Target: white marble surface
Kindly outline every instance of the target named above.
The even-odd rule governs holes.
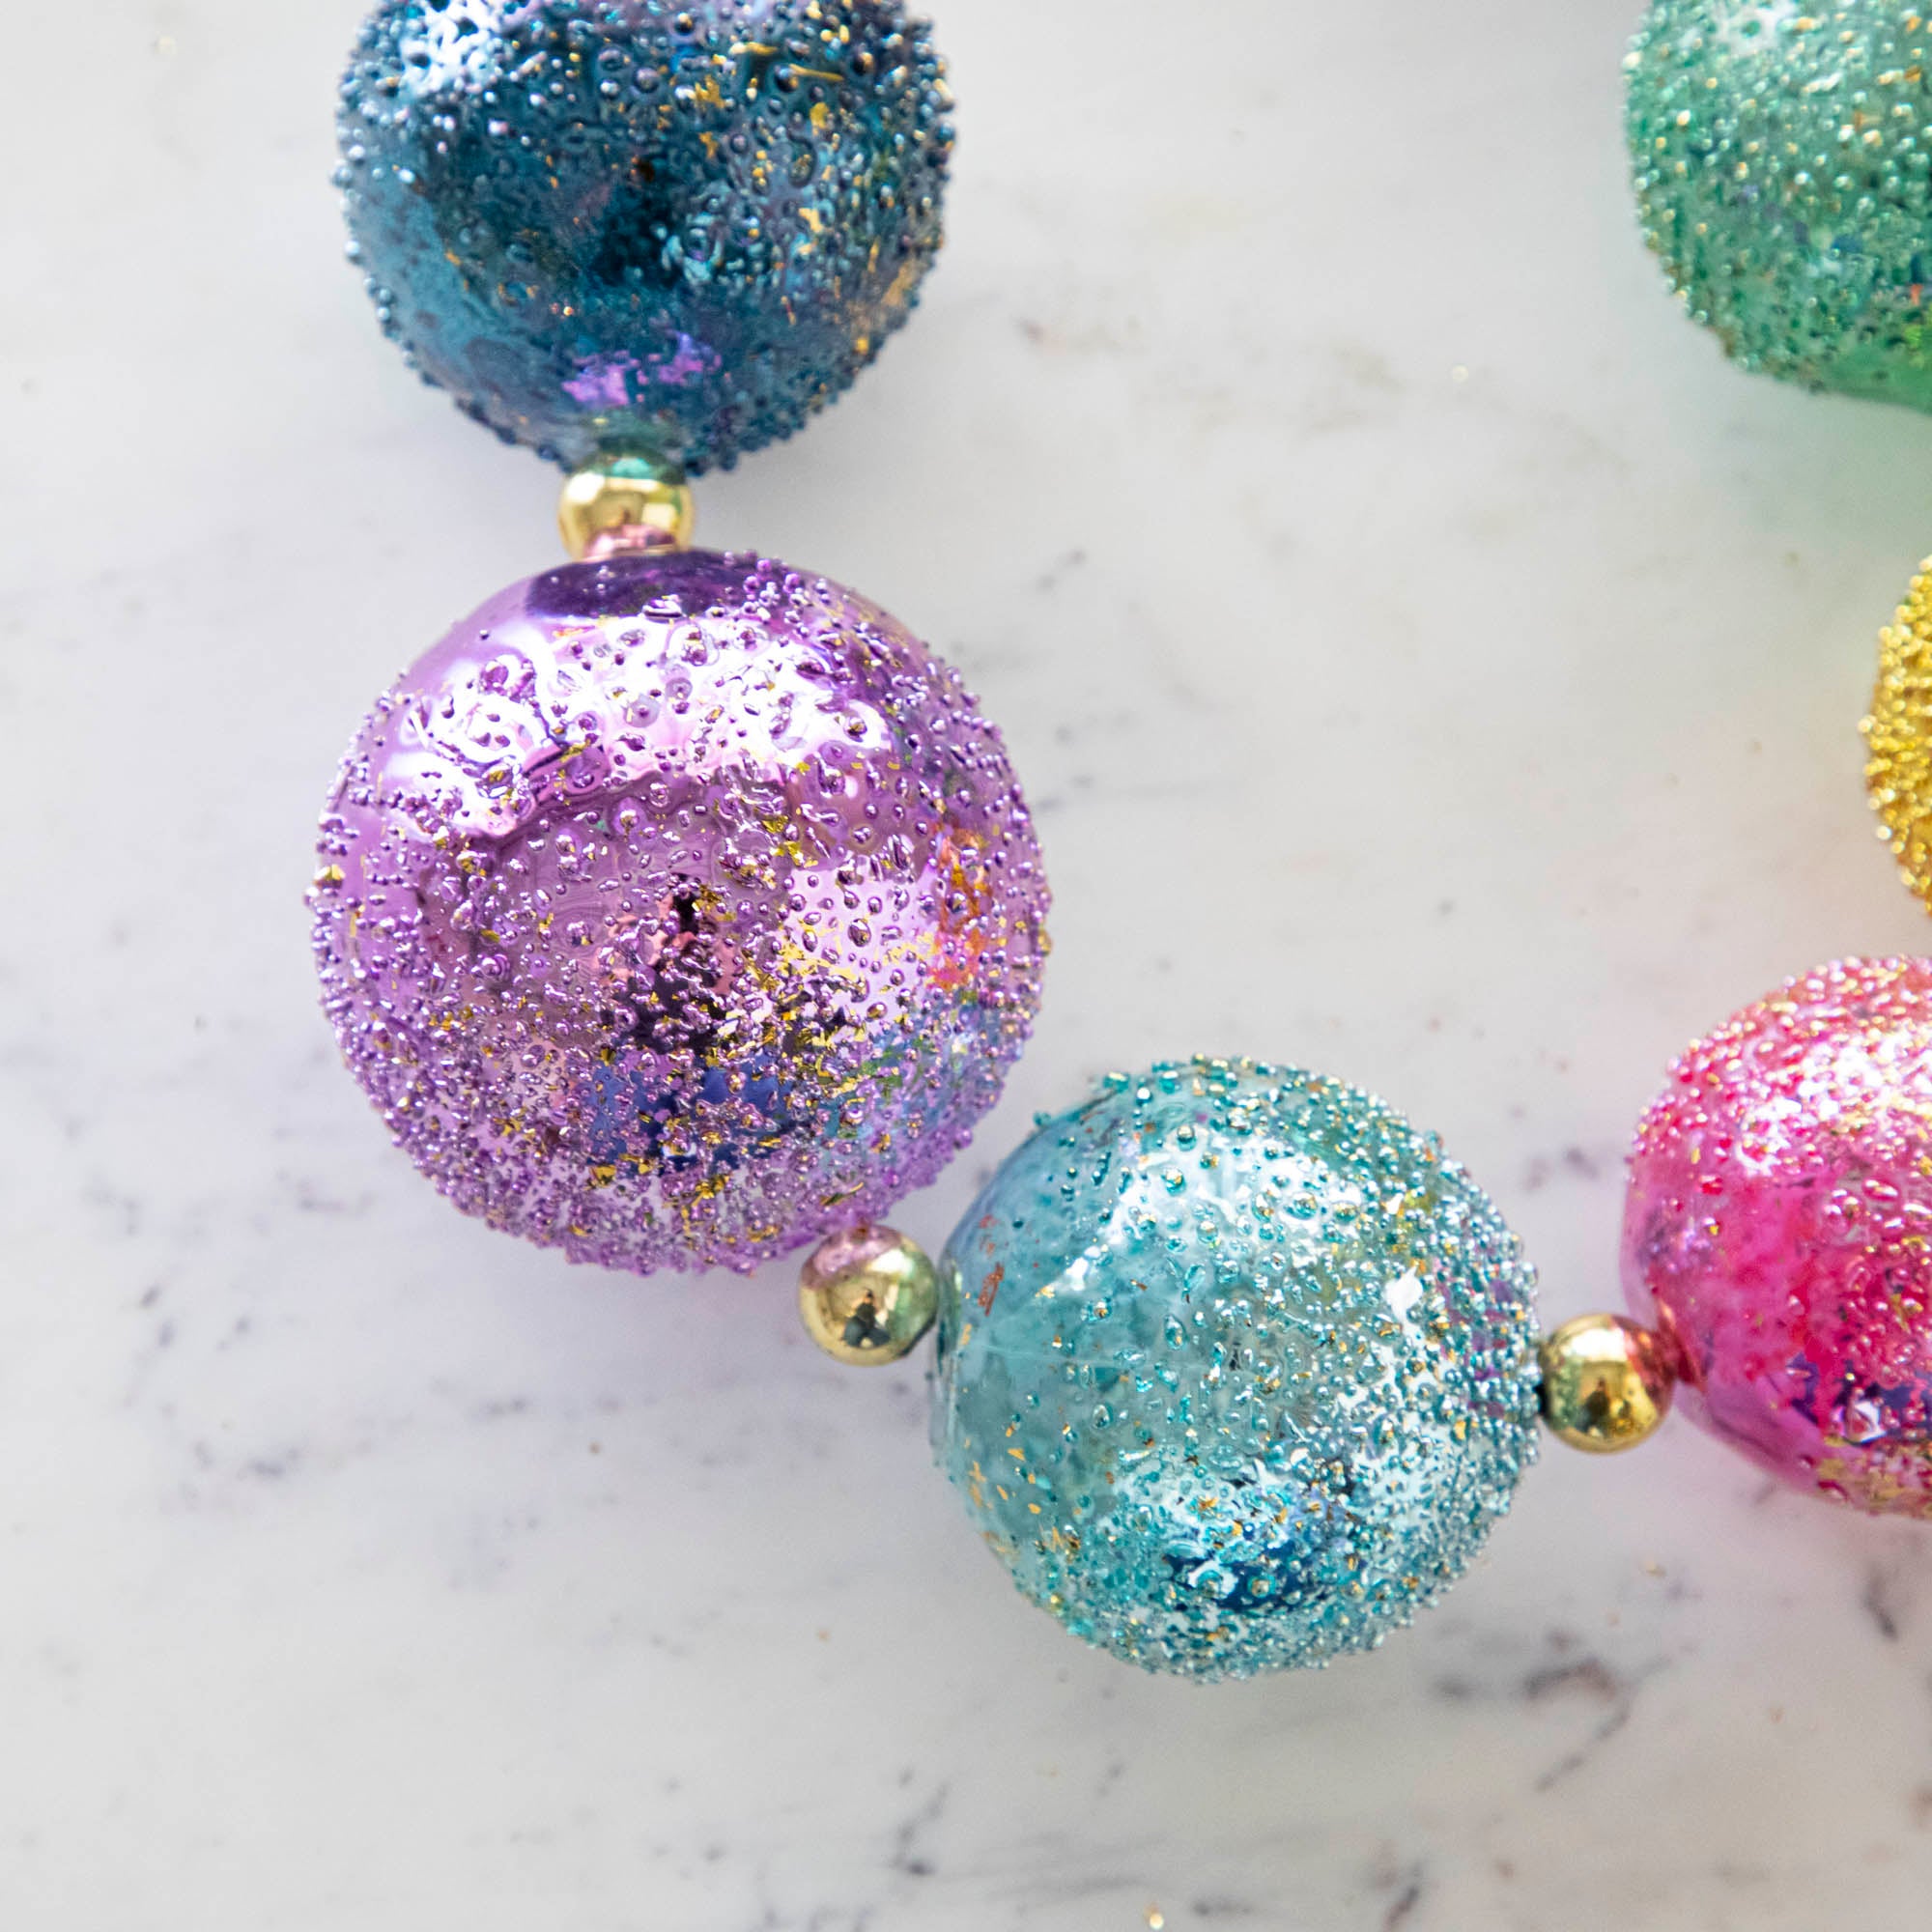
[[[327,190],[331,84],[358,0],[131,0],[77,9],[7,0],[8,111],[0,120],[0,699],[9,819],[0,956],[0,1915],[6,1932],[1556,1932],[1583,1924],[1704,1932],[1922,1925],[1932,1865],[1932,1533],[1784,1498],[1686,1427],[1620,1464],[1547,1458],[1480,1569],[1416,1632],[1326,1675],[1205,1691],[1143,1678],[1074,1645],[1012,1594],[926,1463],[919,1370],[852,1376],[817,1358],[792,1323],[785,1276],[637,1284],[576,1270],[454,1218],[387,1148],[315,1013],[300,901],[313,813],[350,724],[397,665],[503,579],[551,560],[553,478],[412,384],[372,328]],[[956,658],[1005,724],[1038,806],[1059,900],[1048,1009],[1035,1048],[977,1152],[903,1218],[936,1241],[991,1155],[1101,1067],[1201,1046],[1313,1062],[1378,1088],[1442,1131],[1516,1219],[1543,1266],[1552,1317],[1611,1298],[1620,1145],[1670,1052],[1746,998],[1828,954],[1928,943],[1865,819],[1857,735],[1875,629],[1932,536],[1932,422],[1742,379],[1677,316],[1631,232],[1617,123],[1620,53],[1635,0],[1316,8],[1265,0],[945,0],[963,129],[948,254],[920,321],[829,419],[701,492],[703,529],[864,585]]]

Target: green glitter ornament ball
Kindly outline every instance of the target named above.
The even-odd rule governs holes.
[[[1808,13],[1785,0],[1654,0],[1628,58],[1626,123],[1642,230],[1693,318],[1711,327],[1740,365],[1808,385],[1932,410],[1932,346],[1926,339],[1928,281],[1932,281],[1932,39],[1925,14],[1903,4],[1850,4]]]
[[[1505,1509],[1535,1448],[1537,1376],[1530,1271],[1494,1206],[1430,1137],[1368,1094],[1326,1077],[1241,1061],[1197,1060],[1110,1078],[1087,1103],[1039,1124],[967,1212],[942,1258],[933,1437],[940,1462],[1022,1592],[1085,1639],[1145,1668],[1209,1680],[1311,1663],[1375,1645],[1463,1572]]]

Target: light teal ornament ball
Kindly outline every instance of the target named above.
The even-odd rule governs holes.
[[[1932,409],[1932,345],[1926,338],[1928,282],[1932,283],[1932,41],[1925,14],[1896,3],[1817,8],[1718,0],[1654,0],[1629,56],[1626,122],[1642,230],[1693,318],[1711,327],[1739,364],[1811,386]]]
[[[959,1225],[943,1257],[933,1438],[940,1461],[1021,1590],[1076,1634],[1142,1667],[1209,1680],[1312,1663],[1375,1645],[1463,1572],[1510,1500],[1534,1449],[1537,1407],[1531,1273],[1494,1206],[1436,1144],[1371,1095],[1322,1076],[1242,1062],[1198,1060],[1110,1078],[1087,1103],[1046,1122],[1004,1165]]]

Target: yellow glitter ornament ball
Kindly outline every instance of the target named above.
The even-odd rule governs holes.
[[[1871,801],[1883,823],[1881,832],[1900,864],[1901,875],[1917,895],[1932,910],[1932,558],[1920,566],[1892,623],[1881,632],[1879,668],[1871,713],[1860,725],[1867,743],[1866,780]]]

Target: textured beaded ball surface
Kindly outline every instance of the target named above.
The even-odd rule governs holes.
[[[1932,558],[1922,564],[1891,624],[1880,633],[1880,660],[1870,714],[1861,724],[1867,743],[1866,780],[1870,798],[1905,882],[1932,909]]]
[[[939,1459],[1022,1591],[1079,1635],[1140,1666],[1209,1680],[1310,1663],[1374,1645],[1465,1569],[1534,1455],[1537,1399],[1530,1271],[1492,1204],[1431,1139],[1366,1094],[1322,1077],[1243,1062],[1197,1061],[1109,1080],[1089,1102],[1044,1123],[1005,1164],[956,1230],[942,1260],[934,1437]]]
[[[1932,962],[1899,959],[1832,963],[1747,1009],[1688,1051],[1641,1122],[1632,1158],[1623,1248],[1624,1282],[1634,1312],[1659,1329],[1675,1360],[1681,1408],[1785,1481],[1872,1510],[1932,1516]]]
[[[952,136],[942,62],[893,0],[389,0],[366,20],[343,84],[339,128],[347,219],[384,326],[424,376],[502,435],[571,466],[611,455],[647,456],[695,473],[782,437],[845,388],[906,317],[941,241],[941,202]]]
[[[456,628],[380,700],[351,747],[322,824],[313,932],[326,1004],[351,1066],[414,1161],[463,1209],[581,1260],[636,1269],[746,1266],[881,1211],[938,1174],[998,1094],[1037,1007],[1047,896],[1033,828],[1001,742],[955,675],[885,614],[844,590],[762,559],[688,551],[568,565],[507,589]]]
[[[1811,385],[1932,409],[1932,343],[1926,335],[1928,287],[1932,282],[1932,28],[1919,9],[1875,0],[1819,7],[1740,5],[1737,0],[1654,0],[1628,59],[1627,128],[1642,229],[1693,317],[1712,327],[1740,364]]]

